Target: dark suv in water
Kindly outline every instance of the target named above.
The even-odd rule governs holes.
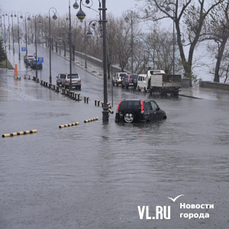
[[[167,118],[167,117],[166,113],[162,110],[160,108],[155,101],[151,100],[130,99],[126,100],[124,100],[120,101],[116,111],[115,122],[124,122],[128,123],[137,122],[148,122],[156,120],[162,120]]]

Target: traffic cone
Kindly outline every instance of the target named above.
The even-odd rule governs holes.
[[[17,64],[15,64],[14,75],[16,78],[18,75]]]

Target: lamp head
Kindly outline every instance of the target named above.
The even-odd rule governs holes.
[[[127,15],[125,18],[125,22],[128,23],[129,21],[129,19]]]
[[[53,20],[54,20],[58,19],[57,18],[56,14],[54,12],[53,18],[52,16]]]
[[[171,7],[167,4],[165,8],[165,9],[167,12],[171,10]]]
[[[87,34],[85,34],[89,37],[91,37],[93,35],[89,27]]]
[[[76,15],[78,19],[82,22],[85,17],[86,17],[86,15],[82,10],[81,8]]]
[[[73,8],[76,9],[80,8],[79,7],[78,3],[77,2],[76,0],[74,4],[73,3]]]

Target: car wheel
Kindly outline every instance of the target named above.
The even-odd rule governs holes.
[[[126,112],[123,117],[123,118],[126,123],[130,123],[134,122],[135,117],[133,113],[131,112]]]
[[[81,90],[81,86],[77,87],[80,89],[78,90]]]
[[[144,86],[144,92],[147,92],[147,90]]]
[[[122,88],[124,88],[124,85],[122,83]]]
[[[142,91],[141,90],[138,85],[138,91]]]

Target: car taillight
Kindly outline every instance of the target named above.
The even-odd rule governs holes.
[[[120,101],[117,108],[116,112],[118,113],[120,105],[122,101]]]
[[[81,80],[78,80],[78,82],[81,82]]]
[[[145,113],[144,112],[144,106],[143,101],[140,101],[141,110],[141,114]]]
[[[130,81],[130,78],[128,78],[128,81]]]
[[[65,80],[65,83],[69,83],[69,80]]]

